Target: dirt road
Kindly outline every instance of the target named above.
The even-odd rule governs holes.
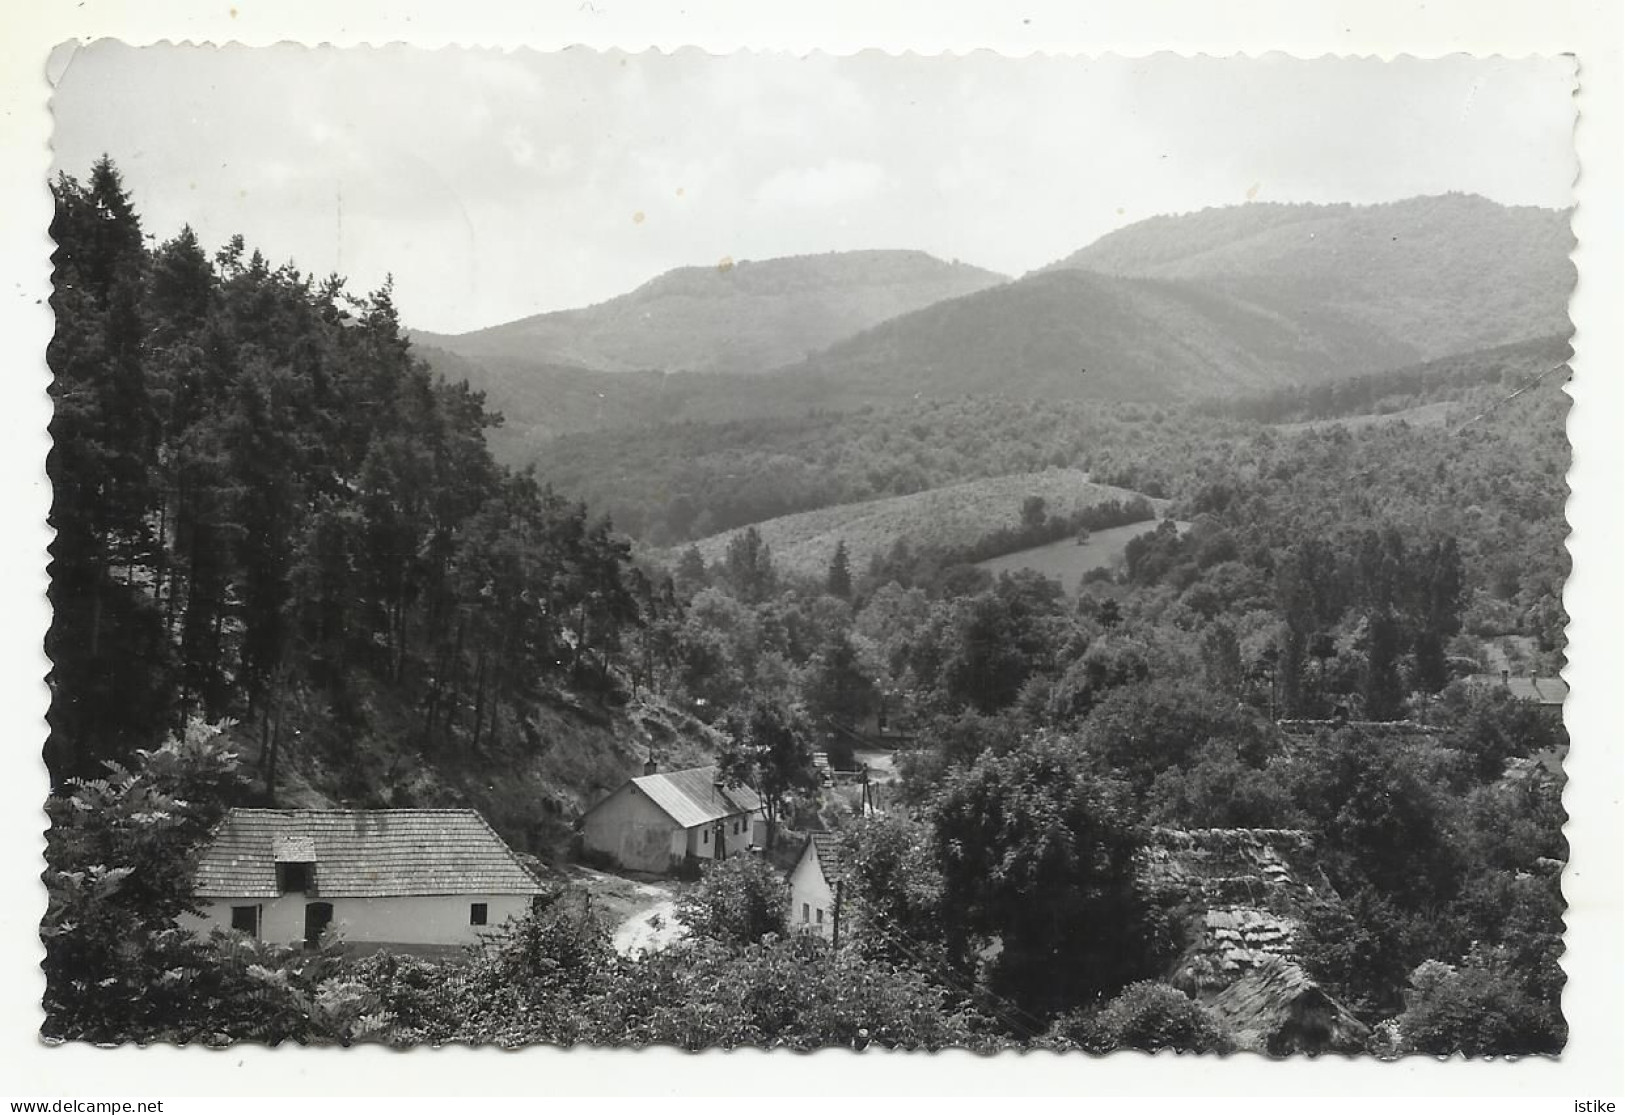
[[[687,934],[687,928],[677,919],[675,900],[657,902],[625,919],[616,929],[613,936],[613,946],[618,954],[629,956],[658,951],[670,945]]]
[[[613,946],[622,956],[663,949],[686,934],[686,929],[676,917],[676,884],[666,880],[653,878],[633,879],[577,865],[570,868],[571,877],[590,892],[592,904],[615,920],[612,938]]]

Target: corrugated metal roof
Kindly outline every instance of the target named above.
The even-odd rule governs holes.
[[[309,862],[315,862],[315,888],[322,897],[392,897],[463,894],[535,894],[542,889],[532,875],[477,811],[464,809],[311,810],[233,809],[219,827],[199,863],[194,894],[203,898],[272,898],[277,896],[276,862],[289,862],[282,852],[309,843]]]
[[[761,802],[754,790],[743,786],[718,786],[717,781],[717,768],[713,766],[647,775],[631,779],[632,783],[683,828],[689,828],[720,819],[760,810]]]

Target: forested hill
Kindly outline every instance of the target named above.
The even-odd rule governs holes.
[[[1112,233],[1051,266],[1051,270],[1078,269],[1119,276],[1213,283],[1241,302],[1294,315],[1305,306],[1334,304],[1383,338],[1409,347],[1415,361],[1568,331],[1567,301],[1576,277],[1568,256],[1574,244],[1568,212],[1530,207],[1506,207],[1474,195],[1450,194],[1369,206],[1256,204],[1151,218]]]
[[[260,801],[373,805],[476,804],[517,843],[633,770],[652,746],[676,761],[697,758],[711,737],[689,720],[638,696],[643,633],[666,605],[654,586],[630,565],[629,546],[601,517],[494,463],[483,437],[492,419],[480,394],[438,380],[409,350],[387,288],[360,298],[247,250],[239,237],[211,257],[188,228],[152,249],[112,163],[102,159],[85,184],[65,175],[55,183],[55,335],[47,356],[54,372],[52,588],[49,767],[57,784],[154,746],[189,717],[234,721],[233,741],[252,761]]]
[[[1167,402],[1389,367],[1412,361],[1416,349],[1407,341],[1376,331],[1337,303],[1306,300],[1293,308],[1235,295],[1215,284],[1197,281],[1129,278],[1066,270],[1033,274],[1014,283],[897,318],[840,343],[780,375],[790,378],[810,372],[829,381],[829,398],[849,404],[883,403],[921,397],[945,399],[968,394],[999,394],[1021,398]]]
[[[1164,400],[1270,388],[1386,369],[1456,353],[1568,332],[1567,303],[1574,281],[1566,212],[1506,207],[1473,196],[1449,195],[1376,206],[1245,206],[1142,221],[1015,283],[895,319],[830,348],[803,366],[840,381],[832,396],[881,399],[997,392],[1021,397]]]
[[[789,363],[886,319],[1004,282],[1006,277],[959,262],[945,262],[919,251],[853,251],[672,270],[624,295],[590,307],[544,314],[458,336],[419,335],[421,342],[498,368],[558,365],[602,371],[717,371],[754,373]]]
[[[538,468],[560,488],[610,512],[621,529],[657,545],[670,545],[797,512],[912,493],[979,478],[1065,467],[1087,468],[1097,480],[1159,497],[1195,492],[1207,479],[1209,446],[1242,443],[1264,434],[1258,423],[1386,413],[1447,401],[1458,404],[1460,422],[1535,376],[1564,364],[1570,350],[1561,336],[1452,357],[1379,375],[1326,381],[1325,385],[1208,400],[1197,408],[974,396],[945,401],[927,399],[845,412],[804,408],[800,413],[767,418],[672,422],[626,431],[605,430],[540,441],[530,449]],[[1448,443],[1428,446],[1429,454],[1448,455]]]
[[[1141,221],[1014,283],[915,253],[857,253],[676,273],[598,308],[534,319],[459,338],[419,337],[435,370],[483,389],[509,421],[492,436],[499,458],[519,466],[547,456],[546,442],[562,435],[667,422],[753,419],[978,396],[1041,400],[1174,402],[1340,380],[1490,347],[1571,332],[1565,307],[1573,282],[1567,214],[1452,195],[1376,206],[1251,205]],[[877,274],[894,269],[955,279],[902,287],[932,294],[909,312],[902,298],[881,298],[869,320],[830,314],[830,277]],[[767,281],[791,266],[804,275],[793,296]],[[857,281],[846,309],[876,298],[884,284]],[[721,368],[678,375],[601,370],[634,368]],[[727,373],[735,354],[758,352],[749,374]],[[659,345],[659,351],[597,349],[599,333],[625,346]],[[786,363],[771,374],[757,375],[770,351]],[[731,348],[718,341],[719,331],[739,338]]]

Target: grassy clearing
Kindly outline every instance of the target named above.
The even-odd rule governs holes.
[[[1125,489],[1092,482],[1087,473],[1073,469],[1052,469],[1041,472],[1014,474],[966,482],[907,495],[838,506],[773,519],[756,525],[780,569],[822,578],[839,542],[845,541],[854,571],[866,569],[872,556],[886,552],[899,538],[916,547],[955,547],[969,545],[994,530],[1018,525],[1023,501],[1032,495],[1043,498],[1050,513],[1058,515],[1112,500],[1130,501],[1140,494]],[[695,544],[708,562],[721,562],[735,530],[704,539]],[[1160,509],[1167,501],[1149,501]]]
[[[1150,521],[1092,532],[1088,541],[1081,545],[1071,538],[982,561],[977,566],[995,575],[1022,570],[1031,570],[1058,581],[1070,593],[1076,593],[1083,575],[1095,569],[1114,566],[1121,561],[1129,541],[1157,528],[1158,522]],[[1175,522],[1181,531],[1188,527],[1189,523]]]
[[[1341,427],[1351,430],[1403,422],[1415,427],[1434,427],[1446,425],[1461,408],[1454,400],[1432,402],[1387,413],[1357,415],[1278,424],[1276,428],[1283,431],[1296,432]]]

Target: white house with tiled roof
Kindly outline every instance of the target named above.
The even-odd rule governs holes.
[[[762,807],[757,793],[748,787],[727,785],[714,766],[658,773],[650,763],[642,777],[633,777],[587,812],[580,823],[584,848],[609,857],[624,869],[657,873],[668,872],[688,860],[718,859],[746,851],[753,842],[753,824]]]
[[[838,838],[832,833],[812,833],[788,878],[789,901],[788,922],[791,931],[812,933],[826,938],[831,936],[835,920],[836,889],[841,873]]]
[[[233,929],[276,944],[315,943],[327,932],[353,944],[453,946],[478,942],[480,933],[525,913],[541,888],[535,877],[480,815],[471,809],[287,810],[231,809],[200,858],[193,891],[203,913],[191,919],[194,930]]]

